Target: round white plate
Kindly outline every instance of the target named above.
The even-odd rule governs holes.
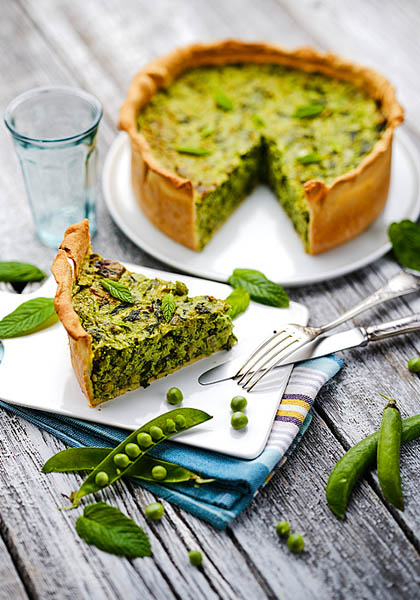
[[[303,247],[288,218],[268,186],[259,185],[220,229],[202,252],[194,252],[175,242],[153,226],[143,214],[132,194],[130,175],[130,151],[129,140],[125,133],[119,134],[109,150],[105,163],[103,175],[103,186],[106,203],[115,222],[132,241],[153,256],[169,265],[198,276],[225,282],[235,268],[253,268],[262,271],[267,277],[286,286],[294,286],[324,281],[356,270],[376,260],[390,249],[387,233],[387,228],[390,223],[406,218],[416,220],[420,212],[418,157],[416,149],[404,133],[398,132],[395,138],[390,192],[385,210],[370,228],[353,240],[333,250],[314,257],[305,253]]]

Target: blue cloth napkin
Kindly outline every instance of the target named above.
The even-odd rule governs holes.
[[[199,473],[205,478],[216,478],[217,481],[196,487],[191,483],[167,485],[142,482],[138,484],[164,499],[186,510],[220,529],[224,529],[252,500],[260,488],[268,482],[275,467],[285,462],[301,440],[312,419],[311,407],[320,388],[340,370],[343,361],[332,356],[302,362],[294,368],[280,403],[265,450],[254,460],[244,460],[171,442],[163,442],[150,451],[153,456],[176,463]],[[0,401],[0,406],[13,413],[22,417],[65,442],[69,446],[89,446],[116,447],[127,435],[126,431],[102,425],[13,405]]]

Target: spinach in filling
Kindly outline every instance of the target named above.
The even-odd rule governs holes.
[[[174,81],[168,89],[159,91],[138,115],[139,128],[148,141],[154,153],[166,168],[193,182],[197,216],[197,231],[201,248],[207,243],[216,229],[223,223],[259,180],[267,182],[275,193],[306,245],[309,216],[302,185],[310,179],[321,179],[328,184],[338,176],[356,167],[379,139],[386,122],[374,100],[352,83],[277,65],[238,64],[218,67],[202,67],[189,70]],[[200,150],[196,154],[182,151],[189,148]]]
[[[187,287],[181,282],[169,282],[157,279],[149,279],[141,274],[128,272],[119,262],[105,260],[97,254],[89,254],[85,259],[73,289],[73,306],[79,317],[84,328],[92,337],[92,360],[91,379],[96,402],[104,401],[141,386],[145,387],[150,380],[168,373],[199,357],[206,356],[223,349],[230,349],[237,339],[232,332],[232,322],[228,314],[229,306],[223,301],[210,296],[189,297]],[[129,289],[133,298],[133,303],[119,301],[105,290],[101,284],[104,277],[119,282]],[[162,310],[162,299],[171,292],[175,300],[175,310],[168,323]]]

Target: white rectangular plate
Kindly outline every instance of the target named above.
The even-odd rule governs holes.
[[[71,365],[66,332],[60,323],[26,337],[4,340],[4,357],[0,367],[0,398],[14,404],[131,430],[135,430],[147,421],[173,408],[165,400],[166,391],[173,386],[180,388],[184,395],[183,407],[199,408],[214,416],[212,420],[178,436],[174,440],[193,446],[247,459],[256,458],[264,448],[277,408],[291,370],[289,366],[276,372],[267,383],[246,394],[248,399],[247,414],[250,422],[246,429],[235,431],[230,424],[230,399],[241,392],[241,388],[231,380],[208,386],[201,386],[198,382],[199,375],[209,368],[236,356],[247,353],[283,323],[292,322],[307,324],[308,310],[302,305],[292,302],[288,309],[279,309],[252,303],[247,311],[236,319],[234,330],[239,342],[230,352],[222,351],[211,357],[201,360],[151,384],[91,409],[80,389]],[[232,290],[225,284],[128,264],[127,269],[168,280],[182,280],[188,285],[190,295],[210,294],[224,299]],[[0,319],[24,301],[37,296],[54,297],[56,285],[51,277],[34,294],[22,295],[0,292]]]

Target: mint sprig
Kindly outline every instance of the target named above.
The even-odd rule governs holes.
[[[221,109],[225,111],[230,111],[232,110],[234,105],[232,101],[223,91],[219,89],[214,92],[214,95],[216,106]]]
[[[318,163],[322,161],[322,156],[320,155],[316,152],[312,152],[305,155],[296,157],[296,161],[300,163],[305,165],[309,164]]]
[[[248,292],[253,300],[262,304],[273,306],[280,308],[285,308],[289,306],[289,299],[287,294],[281,286],[269,280],[264,274],[259,271],[250,269],[235,269],[227,282],[234,288],[243,288]]]
[[[0,281],[5,282],[31,282],[40,281],[46,278],[46,274],[40,269],[34,265],[16,261],[9,261],[7,262],[0,262]]]
[[[178,146],[176,149],[178,153],[190,155],[201,156],[206,156],[211,154],[211,152],[207,149],[201,147],[185,146]]]
[[[388,229],[388,235],[393,247],[393,251],[397,260],[402,266],[415,270],[420,271],[420,225],[410,220],[406,219],[399,222],[395,222],[390,225]]]
[[[246,311],[249,305],[250,301],[250,295],[248,291],[239,287],[234,289],[230,295],[226,298],[226,302],[230,305],[230,309],[228,313],[231,318],[234,319],[240,314]]]
[[[0,339],[12,338],[30,334],[41,328],[52,324],[57,321],[57,316],[55,312],[53,299],[40,297],[32,299],[21,304],[15,310],[4,317],[0,322]]]
[[[146,533],[131,519],[125,515],[118,509],[103,502],[99,502],[85,507],[83,515],[78,518],[76,522],[76,530],[79,536],[89,544],[93,545],[102,550],[109,553],[129,558],[144,557],[152,555],[151,547],[149,539]]]
[[[296,118],[313,118],[320,115],[324,111],[325,105],[318,103],[314,103],[312,104],[304,105],[297,107],[292,116]]]
[[[101,282],[102,287],[108,292],[115,298],[123,302],[134,303],[134,300],[132,296],[131,292],[128,287],[120,283],[120,282],[109,279],[102,279]]]
[[[166,322],[170,322],[175,312],[176,308],[175,298],[171,292],[162,297],[162,302],[161,309]]]

